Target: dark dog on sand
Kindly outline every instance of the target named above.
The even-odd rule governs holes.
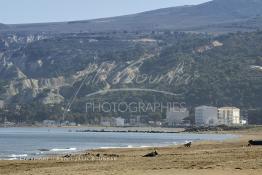
[[[155,149],[155,151],[147,154],[142,157],[155,157],[159,154],[158,153]]]
[[[259,145],[262,146],[262,140],[249,140],[248,142],[248,146],[250,146],[255,145],[253,146],[257,145],[255,146]]]
[[[184,147],[191,147],[192,143],[193,142],[189,142],[189,143],[184,144]]]

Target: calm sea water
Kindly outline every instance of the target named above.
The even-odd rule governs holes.
[[[123,148],[146,147],[154,146],[155,147],[166,146],[184,143],[189,141],[193,142],[203,140],[216,140],[221,141],[230,138],[237,137],[233,135],[221,135],[199,134],[191,134],[157,133],[107,133],[100,132],[94,133],[74,132],[78,129],[62,128],[0,128],[0,159],[11,160],[44,156],[55,154],[59,154],[72,153],[89,149],[106,148]]]

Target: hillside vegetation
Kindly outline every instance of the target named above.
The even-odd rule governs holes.
[[[96,116],[115,116],[124,115],[128,116],[136,114],[123,114],[119,113],[103,114],[85,113],[85,104],[90,101],[139,102],[149,103],[156,102],[183,102],[190,108],[200,105],[235,106],[245,110],[261,108],[262,62],[262,32],[244,33],[239,33],[217,36],[198,34],[189,34],[166,31],[164,32],[140,33],[128,33],[74,34],[68,34],[49,36],[42,39],[24,43],[23,37],[19,38],[22,43],[16,42],[2,48],[1,79],[8,84],[1,87],[2,96],[12,109],[16,104],[22,106],[28,114],[24,114],[20,111],[16,111],[17,116],[23,115],[32,120],[38,120],[53,116],[60,119],[63,112],[62,107],[66,107],[68,103],[72,102],[70,116],[73,121],[76,117],[83,122]],[[119,88],[129,88],[152,89],[180,94],[176,97],[150,92],[112,92],[104,94],[99,94],[88,98],[84,96],[98,91]],[[151,113],[150,117],[158,119],[164,117],[165,113]],[[149,78],[142,82],[138,82],[134,77],[141,77],[145,75]],[[3,42],[9,42],[8,37],[2,37]],[[72,99],[79,88],[76,98]]]

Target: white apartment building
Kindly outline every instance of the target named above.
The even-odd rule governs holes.
[[[3,109],[4,107],[4,101],[0,100],[0,109]]]
[[[183,122],[185,118],[189,117],[189,111],[185,108],[171,108],[167,110],[167,115],[166,113],[168,126],[172,126],[181,125]]]
[[[120,127],[126,126],[125,125],[125,119],[120,117],[116,118],[115,118],[114,122],[115,126]]]
[[[200,106],[195,108],[195,122],[197,126],[213,126],[218,125],[218,111],[217,107],[207,106]]]
[[[233,125],[237,125],[241,124],[240,117],[240,109],[235,107],[223,107],[218,109],[218,116],[219,124],[224,125],[229,125],[227,126]]]

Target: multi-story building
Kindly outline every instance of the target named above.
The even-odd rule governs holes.
[[[170,127],[179,125],[183,124],[185,118],[189,117],[189,111],[185,108],[171,108],[167,110],[167,115],[166,113],[167,118],[167,122]]]
[[[4,101],[0,100],[0,109],[3,109],[4,107]]]
[[[241,124],[240,115],[240,109],[235,107],[223,107],[218,109],[218,116],[219,124],[224,125],[237,125]]]
[[[125,126],[125,119],[120,117],[116,118],[114,118],[113,123],[114,126],[121,127]]]
[[[195,122],[197,126],[213,126],[218,125],[218,111],[217,107],[207,106],[200,106],[195,108]]]

